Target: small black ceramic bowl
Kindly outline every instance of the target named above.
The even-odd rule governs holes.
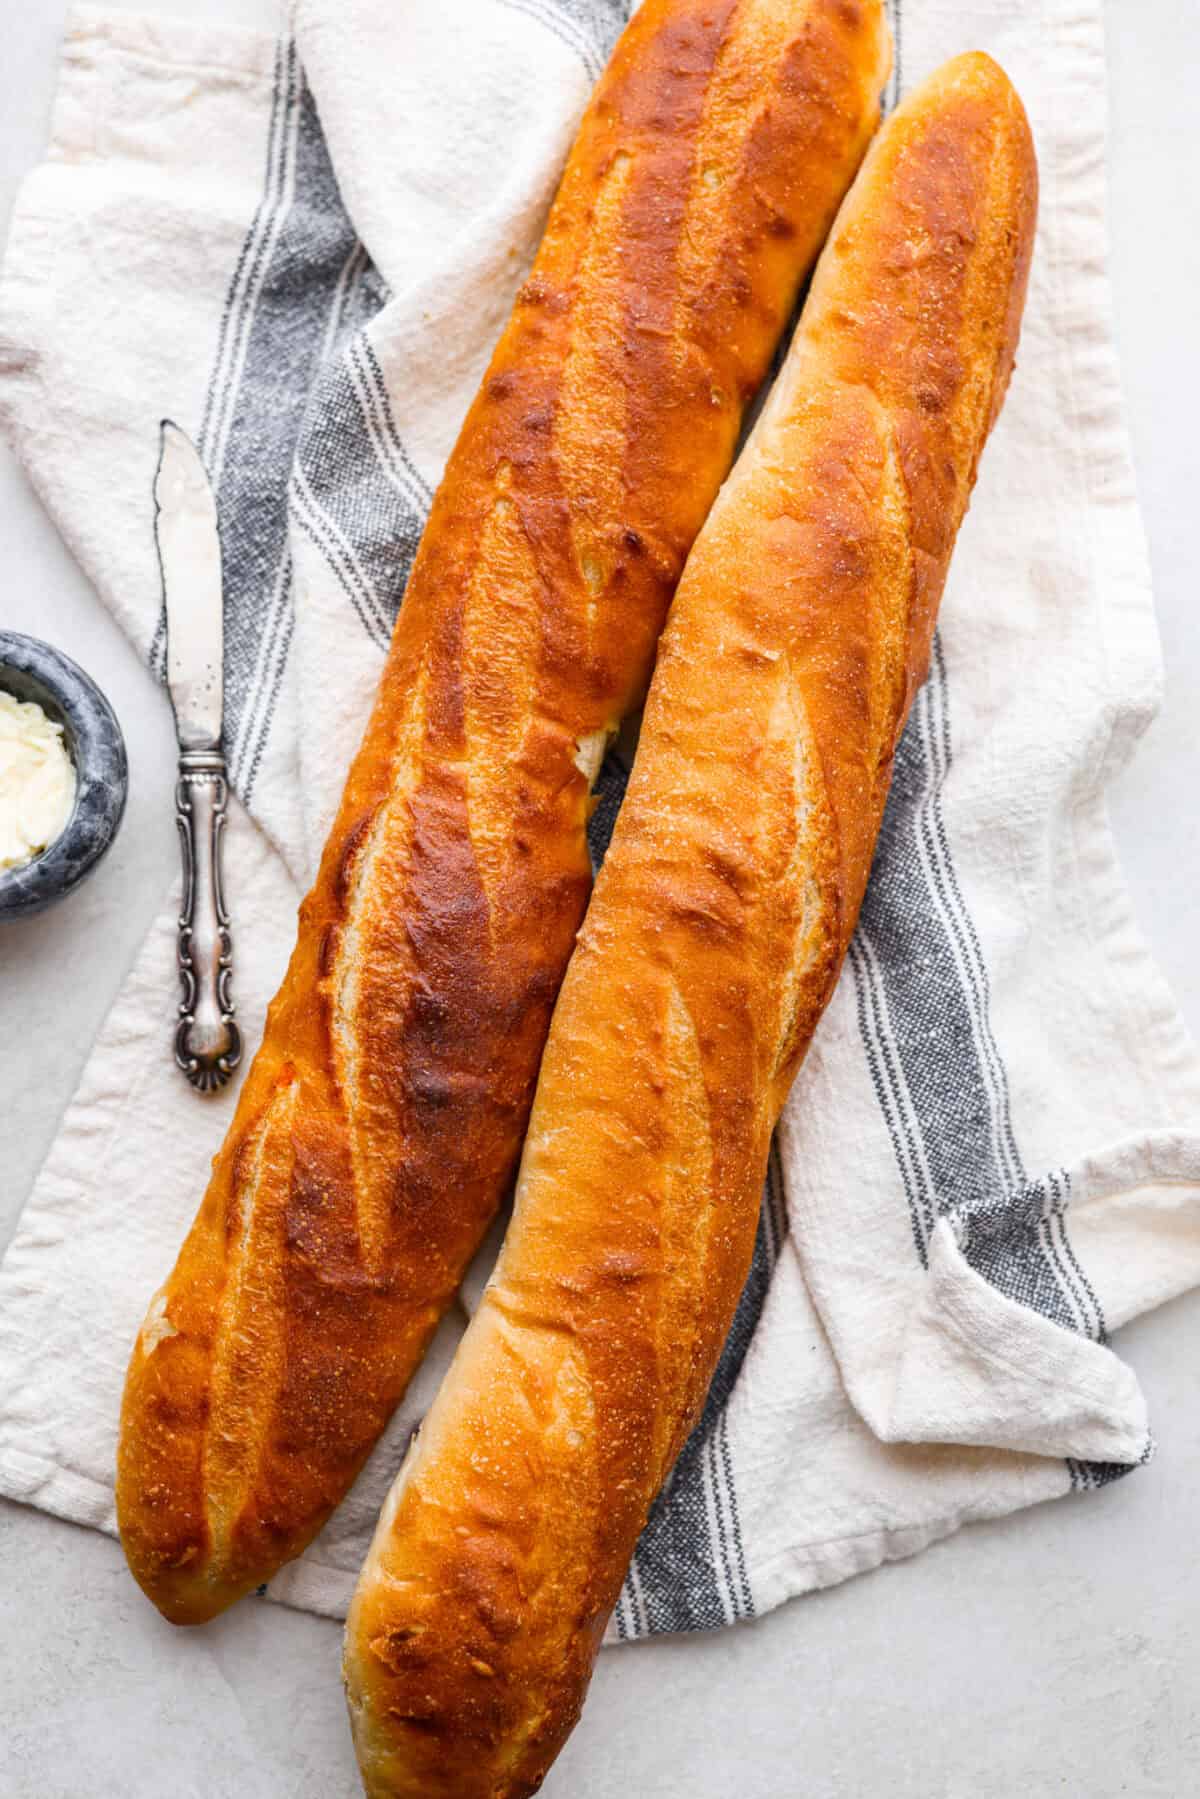
[[[18,633],[0,630],[0,686],[20,701],[35,701],[52,721],[63,726],[64,743],[76,773],[76,793],[73,809],[61,833],[46,849],[22,866],[0,871],[0,920],[39,911],[75,888],[101,860],[114,839],[124,811],[128,782],[127,758],[123,737],[111,705],[88,675],[70,658],[43,641]]]

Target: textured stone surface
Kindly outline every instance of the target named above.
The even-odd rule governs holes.
[[[0,920],[42,910],[77,887],[110,848],[123,817],[128,789],[128,768],[124,739],[112,706],[94,682],[72,659],[48,643],[21,633],[0,630],[0,685],[20,700],[37,702],[52,721],[63,726],[64,741],[76,774],[76,798],[71,815],[61,834],[39,855],[20,867],[0,872]]]

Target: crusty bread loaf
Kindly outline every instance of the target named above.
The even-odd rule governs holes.
[[[1034,233],[1037,170],[1024,111],[1003,73],[983,55],[953,61],[915,94],[881,133],[834,228],[783,375],[689,559],[659,652],[631,786],[554,1015],[518,1181],[515,1212],[494,1277],[384,1510],[347,1622],[345,1675],[365,1789],[375,1799],[520,1799],[534,1792],[579,1713],[599,1640],[650,1505],[698,1413],[749,1264],[772,1127],[840,969],[864,891],[898,737],[927,662],[938,601],[981,451],[1011,371]]]
[[[586,816],[605,737],[642,697],[673,585],[732,458],[741,418],[876,124],[889,53],[880,0],[647,0],[620,43],[585,118],[531,272],[453,453],[416,561],[373,714],[312,891],[301,907],[298,942],[202,1206],[173,1272],[153,1301],[132,1355],[122,1414],[116,1499],[122,1537],[133,1574],[168,1618],[189,1623],[210,1617],[304,1549],[350,1485],[390,1415],[513,1176],[549,1017],[589,891]]]

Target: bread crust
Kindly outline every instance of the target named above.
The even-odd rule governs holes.
[[[135,1343],[123,1403],[116,1488],[120,1533],[133,1574],[165,1616],[181,1624],[209,1618],[303,1550],[347,1490],[390,1416],[512,1179],[552,1007],[589,894],[588,793],[605,735],[641,700],[677,574],[732,458],[742,415],[875,125],[889,51],[880,0],[645,0],[598,87],[569,160],[539,254],[463,428],[432,509],[368,725],[314,887],[301,906],[297,945],[194,1226]]]
[[[998,66],[978,54],[948,64],[909,99],[876,140],[829,240],[787,365],[691,555],[662,641],[631,785],[560,997],[540,1073],[511,1226],[492,1281],[383,1513],[347,1622],[345,1668],[355,1742],[370,1799],[522,1799],[535,1791],[578,1716],[601,1635],[652,1501],[697,1416],[749,1266],[772,1128],[840,969],[862,900],[899,734],[925,668],[952,546],[1013,361],[1033,242],[1037,180],[1032,138],[1019,100]]]

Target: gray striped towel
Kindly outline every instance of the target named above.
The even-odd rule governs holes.
[[[1103,0],[893,0],[897,92],[952,52],[982,46],[1002,60],[1024,93],[1038,138],[1045,202],[1020,366],[956,557],[932,670],[904,739],[869,893],[847,970],[776,1136],[752,1270],[704,1412],[644,1533],[611,1627],[614,1638],[722,1625],[926,1545],[964,1522],[1106,1482],[1149,1457],[1149,1421],[1136,1378],[1108,1345],[1115,1327],[1200,1278],[1200,1065],[1133,922],[1106,823],[1103,790],[1157,704],[1158,650],[1111,343],[1105,260]],[[435,10],[359,0],[300,0],[279,40],[87,7],[71,14],[49,154],[20,195],[0,288],[0,409],[40,495],[147,663],[146,705],[159,705],[163,642],[150,506],[160,415],[170,413],[196,434],[218,488],[228,570],[228,740],[238,797],[227,860],[240,943],[240,1009],[252,1040],[290,949],[294,915],[356,740],[440,469],[532,249],[573,126],[623,16],[622,0],[446,0]],[[148,1297],[176,1251],[233,1100],[200,1106],[168,1064],[175,895],[163,893],[161,913],[105,1027],[0,1271],[0,1492],[111,1532],[114,1435],[125,1358]],[[350,1498],[308,1554],[274,1580],[269,1596],[336,1616],[344,1610],[380,1499],[462,1325],[448,1318],[432,1356]],[[602,857],[626,781],[627,748],[604,764],[592,848]]]

